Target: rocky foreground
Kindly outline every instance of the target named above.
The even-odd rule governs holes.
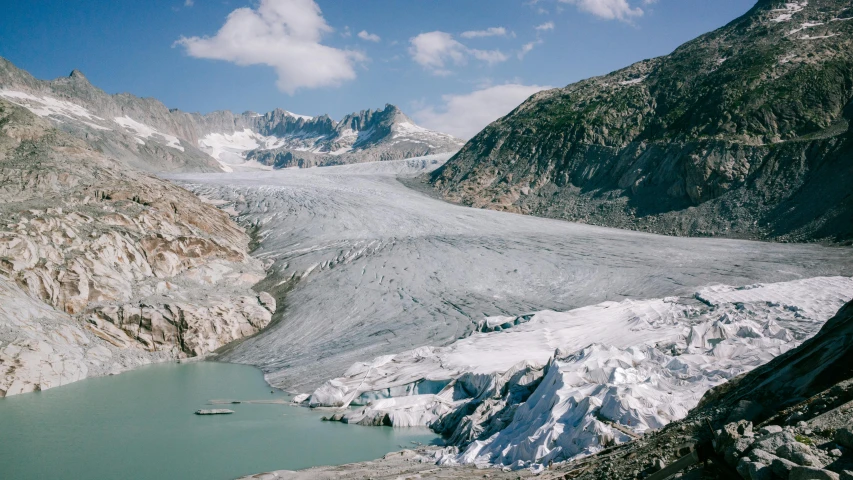
[[[249,236],[223,212],[172,184],[132,170],[92,149],[89,145],[58,130],[25,109],[0,100],[0,396],[43,390],[97,375],[110,374],[151,362],[204,356],[230,342],[252,335],[269,324],[277,303],[271,295],[251,289],[265,274],[263,265],[248,255]]]

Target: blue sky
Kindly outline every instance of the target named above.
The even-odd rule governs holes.
[[[96,85],[111,93],[125,92],[158,98],[171,108],[204,112],[222,109],[266,111],[279,107],[308,116],[329,113],[334,119],[353,111],[395,103],[422,124],[467,138],[540,87],[565,85],[584,78],[606,73],[643,59],[668,53],[683,42],[726,24],[752,7],[754,0],[347,0],[160,0],[132,1],[98,0],[22,0],[4,5],[0,28],[0,54],[43,80],[65,75],[77,67]]]

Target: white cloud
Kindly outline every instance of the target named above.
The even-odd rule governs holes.
[[[471,49],[467,51],[477,59],[485,62],[492,65],[506,61],[509,57],[499,50],[483,50]]]
[[[469,139],[489,124],[507,114],[534,93],[551,87],[532,85],[506,84],[483,88],[467,94],[442,96],[442,104],[437,108],[433,106],[428,106],[418,109],[413,115],[418,124],[431,129],[451,134],[463,139]]]
[[[256,65],[267,65],[274,68],[278,75],[277,86],[283,91],[293,95],[297,89],[334,86],[356,77],[354,63],[367,59],[362,53],[330,47],[319,43],[323,35],[332,31],[331,27],[327,24],[318,5],[312,0],[261,0],[257,8],[239,8],[230,13],[225,23],[214,37],[182,37],[174,44],[184,47],[189,56],[229,61],[241,66]]]
[[[639,7],[631,7],[627,0],[559,0],[560,2],[575,5],[578,9],[608,20],[618,20],[628,22],[635,17],[640,17],[644,15],[643,9]],[[643,0],[643,5],[648,5],[656,2],[658,0]]]
[[[411,46],[409,52],[415,62],[437,75],[446,75],[450,73],[446,68],[448,63],[462,65],[466,63],[466,47],[454,39],[449,33],[438,31],[424,33],[410,39]]]
[[[194,0],[185,0],[184,5],[184,6],[189,7],[195,6],[194,5]]]
[[[375,42],[379,42],[381,39],[378,35],[369,33],[367,31],[363,30],[357,34],[359,38],[360,38],[367,41]]]
[[[535,30],[540,31],[546,31],[553,30],[555,27],[554,23],[550,21],[547,22],[542,24],[535,27]]]
[[[517,54],[518,59],[522,61],[526,54],[533,50],[536,45],[544,44],[544,41],[540,39],[535,41],[530,42],[523,45],[520,50]]]
[[[480,37],[503,36],[507,36],[507,30],[503,27],[492,27],[485,30],[465,31],[460,36],[464,38],[476,38]]]
[[[433,74],[442,76],[451,74],[448,65],[466,65],[469,55],[490,65],[508,60],[508,56],[499,50],[486,50],[470,49],[453,38],[451,34],[439,31],[435,31],[421,34],[410,39],[409,52],[413,60]]]

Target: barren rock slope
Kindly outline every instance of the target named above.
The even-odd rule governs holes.
[[[0,297],[0,396],[49,388],[97,374],[109,373],[152,361],[209,354],[226,343],[256,333],[270,322],[276,301],[269,295],[250,290],[264,275],[263,267],[247,254],[249,237],[224,213],[182,189],[148,175],[136,173],[91,149],[87,144],[52,128],[48,123],[25,110],[0,99]]]

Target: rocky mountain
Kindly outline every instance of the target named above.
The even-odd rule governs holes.
[[[848,0],[760,0],[749,12],[725,26],[685,44],[666,56],[645,60],[610,74],[535,94],[507,116],[486,127],[429,180],[447,199],[469,205],[567,219],[574,221],[677,235],[708,235],[800,241],[822,239],[841,242],[853,239],[853,197],[849,188],[853,173],[853,129],[853,6]]]
[[[92,148],[88,143],[53,127],[52,122],[0,98],[0,396],[47,389],[91,376],[109,374],[150,362],[206,355],[230,342],[256,333],[270,323],[276,302],[269,294],[251,290],[266,275],[262,264],[248,255],[249,236],[225,213],[169,182],[138,172]]]
[[[465,143],[450,136],[418,127],[396,107],[389,105],[380,110],[367,110],[349,115],[338,122],[325,115],[314,117],[299,115],[280,109],[262,115],[252,112],[237,114],[227,111],[218,111],[204,115],[169,109],[156,99],[135,97],[129,94],[110,95],[91,84],[81,72],[75,70],[67,77],[49,81],[37,79],[0,57],[0,97],[51,120],[55,127],[84,140],[99,151],[135,168],[148,171],[189,172],[213,172],[230,171],[233,165],[243,164],[249,158],[270,166],[280,167],[326,165],[377,160],[393,160],[456,151]]]
[[[248,154],[248,159],[279,168],[339,165],[369,161],[389,161],[455,151],[462,147],[463,142],[449,135],[433,132],[418,126],[398,108],[387,104],[383,110],[368,110],[348,115],[338,123],[331,122],[332,130],[323,136],[304,139],[299,137],[284,141],[284,146],[266,150],[262,149],[254,150]]]

